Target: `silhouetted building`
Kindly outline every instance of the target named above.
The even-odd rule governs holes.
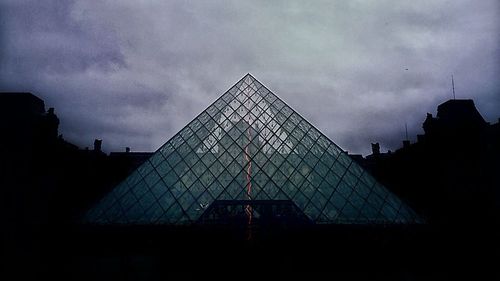
[[[59,121],[52,108],[46,113],[45,108],[44,101],[29,93],[0,93],[0,129],[3,135],[0,141],[2,153],[6,153],[16,151],[16,153],[22,152],[18,148],[29,149],[38,149],[53,144],[57,137]]]
[[[486,221],[491,223],[498,222],[499,198],[498,188],[500,184],[499,176],[495,170],[499,168],[500,148],[498,124],[491,125],[485,121],[474,105],[473,100],[450,100],[438,106],[436,118],[429,113],[422,125],[426,135],[419,135],[416,143],[412,144],[407,142],[393,154],[381,153],[376,149],[361,162],[372,171],[377,178],[397,194],[405,198],[417,209],[424,213],[431,222],[447,223],[469,221]]]

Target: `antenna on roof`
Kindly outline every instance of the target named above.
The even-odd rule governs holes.
[[[453,75],[451,75],[452,81],[452,86],[453,98],[455,101],[456,97],[455,95],[454,80]]]

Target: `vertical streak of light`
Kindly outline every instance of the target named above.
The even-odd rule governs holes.
[[[251,126],[249,126],[247,130],[247,133],[249,140],[248,144],[245,147],[245,158],[248,164],[246,174],[246,178],[247,182],[246,187],[246,191],[247,199],[251,201],[251,193],[252,189],[251,178],[251,170],[252,164],[250,160],[249,154],[249,150],[248,152],[251,136],[250,130]],[[250,229],[252,221],[252,206],[250,205],[246,205],[245,207],[245,211],[247,215],[248,219],[247,226],[248,224],[248,233],[247,240],[251,240],[251,229]]]
[[[245,147],[244,151],[244,155],[247,162],[248,163],[246,171],[246,178],[247,182],[246,187],[246,192],[247,200],[252,200],[251,193],[252,192],[251,173],[252,163],[249,154],[249,146],[251,142],[251,129],[253,124],[255,120],[253,120],[252,116],[248,110],[254,108],[255,104],[252,104],[251,93],[247,92],[245,93],[248,98],[245,103],[247,104],[245,106],[247,110],[246,114],[248,125],[246,132],[248,138],[248,142]],[[252,226],[253,210],[250,201],[245,207],[245,211],[248,218],[247,227],[247,240],[252,240]]]

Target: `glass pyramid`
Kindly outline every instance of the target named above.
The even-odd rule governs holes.
[[[368,174],[341,149],[252,76],[248,74],[238,82],[155,152],[152,157],[131,174],[84,215],[87,222],[99,224],[185,224],[198,223],[212,204],[219,206],[221,202],[247,202],[245,210],[249,216],[254,215],[249,202],[288,202],[313,223],[336,224],[368,224],[419,223],[418,217],[411,209]]]

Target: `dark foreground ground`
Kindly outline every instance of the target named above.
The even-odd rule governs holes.
[[[4,263],[3,280],[228,280],[248,279],[261,280],[276,279],[337,280],[498,280],[499,275],[497,243],[495,243],[497,232],[484,226],[465,225],[443,229],[431,228],[426,225],[410,226],[351,226],[319,227],[304,229],[254,229],[249,241],[247,228],[209,228],[196,227],[172,229],[155,227],[92,227],[86,226],[56,227],[28,237],[19,234],[11,239],[7,248],[9,255]]]

